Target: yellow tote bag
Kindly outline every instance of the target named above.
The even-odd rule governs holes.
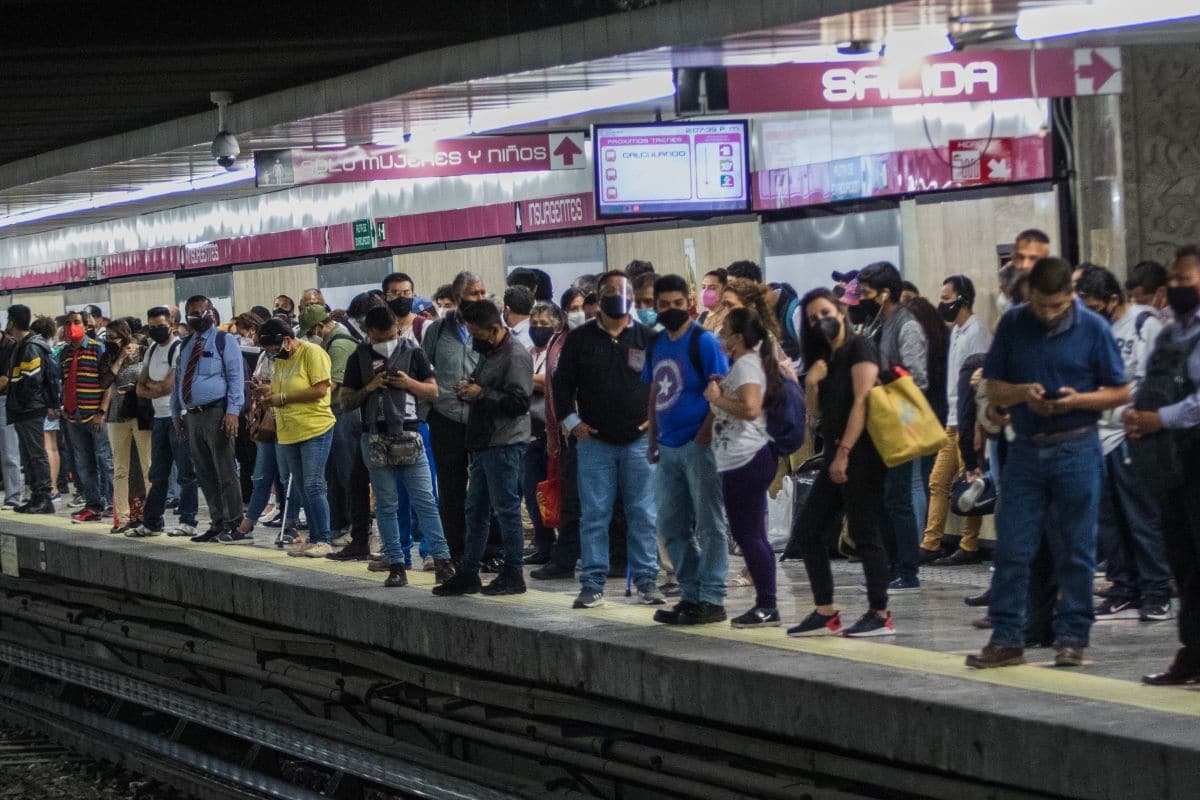
[[[936,454],[945,444],[947,434],[923,394],[910,375],[904,374],[885,385],[878,385],[871,389],[868,396],[867,432],[887,467],[894,467],[921,456]]]

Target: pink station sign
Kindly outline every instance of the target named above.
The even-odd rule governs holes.
[[[427,147],[414,146],[366,145],[344,148],[321,148],[256,151],[254,155],[257,187],[283,187],[303,185],[386,180],[448,177],[519,172],[584,169],[587,165],[584,154],[586,145],[584,132],[470,137],[435,141]]]
[[[732,67],[728,69],[730,113],[751,113],[877,107],[921,104],[1112,94],[1122,92],[1123,74],[1120,48],[1060,48],[986,51],[966,51],[931,57],[916,63],[895,63],[886,60],[838,63]]]

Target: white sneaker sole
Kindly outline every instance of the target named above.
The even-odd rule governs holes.
[[[842,635],[846,638],[868,638],[875,637],[892,636],[896,634],[895,629],[880,628],[879,629],[870,631],[858,632],[853,633],[848,630],[844,631]]]
[[[780,627],[782,620],[773,621],[750,623],[741,623],[731,622],[731,627],[737,629],[752,629],[757,628]]]
[[[809,631],[797,632],[789,632],[787,635],[792,638],[809,638],[825,636],[842,636],[845,629],[840,627],[835,630],[829,629],[827,626]]]

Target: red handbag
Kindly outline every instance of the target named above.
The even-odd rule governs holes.
[[[545,527],[554,528],[558,527],[560,523],[561,503],[561,474],[559,457],[555,456],[549,459],[547,469],[547,478],[537,484],[536,495],[542,523]]]

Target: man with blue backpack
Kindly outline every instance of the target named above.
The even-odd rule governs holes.
[[[664,275],[655,282],[656,319],[664,328],[649,344],[641,380],[649,385],[647,457],[656,467],[657,530],[676,568],[682,598],[676,606],[656,612],[655,621],[667,624],[705,624],[726,620],[723,604],[728,563],[727,532],[719,493],[713,489],[719,485],[715,458],[710,446],[713,418],[703,391],[712,377],[721,378],[729,371],[728,360],[713,335],[691,320],[689,313],[689,288],[682,276]]]

